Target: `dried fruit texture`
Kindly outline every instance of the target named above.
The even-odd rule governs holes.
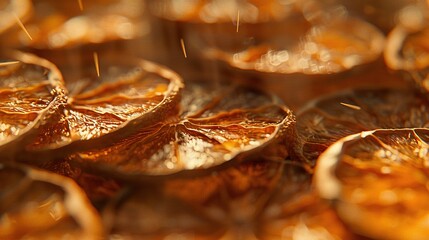
[[[13,154],[15,147],[20,147],[17,141],[37,130],[37,127],[66,101],[66,92],[61,75],[55,66],[51,63],[45,60],[29,54],[19,53],[11,53],[0,65],[0,150],[7,154]]]
[[[104,232],[100,218],[78,186],[71,180],[62,176],[20,165],[10,165],[0,164],[0,207],[2,214],[2,218],[0,222],[0,238],[5,239],[59,239],[63,238],[84,239],[99,239],[103,236]]]
[[[405,90],[389,88],[382,88],[378,89],[370,89],[352,90],[340,93],[311,102],[299,112],[297,114],[297,122],[296,126],[297,140],[294,148],[297,155],[301,160],[313,167],[318,156],[334,142],[345,136],[367,130],[381,129],[425,127],[429,127],[429,104],[425,98],[410,90]]]
[[[101,170],[106,170],[120,175],[129,177],[141,175],[166,175],[188,170],[196,171],[210,168],[228,162],[233,159],[243,157],[247,154],[252,154],[273,143],[281,143],[274,149],[269,149],[271,154],[281,158],[287,156],[288,139],[292,137],[292,126],[294,122],[294,117],[289,109],[282,105],[277,98],[258,91],[242,87],[235,87],[226,85],[221,87],[211,87],[206,84],[188,83],[185,89],[181,103],[180,113],[162,119],[156,124],[141,128],[137,133],[108,147],[91,149],[90,151],[77,153],[70,159]]]
[[[250,0],[240,1],[218,0],[196,0],[192,1],[186,0],[162,0],[151,3],[151,7],[156,15],[174,21],[196,22],[211,23],[229,22],[237,20],[237,15],[239,14],[240,21],[250,23],[262,22],[272,20],[280,20],[287,16],[294,7],[294,4],[288,3],[284,3],[274,0]]]
[[[29,16],[32,10],[31,0],[1,0],[0,3],[0,33],[1,33],[11,28],[16,25],[17,21],[17,18],[23,21]]]
[[[174,111],[179,100],[179,93],[183,85],[181,78],[173,72],[153,63],[138,59],[126,60],[119,56],[114,59],[100,57],[100,77],[97,77],[96,69],[93,62],[82,69],[82,77],[75,79],[66,79],[66,84],[69,91],[68,102],[55,117],[41,127],[41,132],[33,142],[26,147],[30,151],[40,151],[60,148],[69,145],[71,149],[75,146],[81,148],[94,147],[98,144],[105,144],[107,140],[111,142],[132,133],[137,126],[150,125]]]
[[[316,187],[323,198],[332,199],[337,212],[341,219],[356,233],[376,239],[424,239],[429,235],[428,220],[429,198],[427,187],[428,178],[427,173],[429,129],[392,129],[384,130],[368,131],[346,137],[340,140],[327,149],[318,160],[314,177]]]
[[[248,161],[224,170],[218,171],[211,175],[198,177],[172,179],[149,186],[143,186],[137,187],[105,211],[103,215],[105,222],[109,222],[111,235],[131,239],[144,235],[151,239],[160,239],[180,236],[184,238],[209,239],[290,239],[306,239],[305,237],[325,235],[326,239],[352,239],[353,235],[344,228],[331,209],[310,192],[310,176],[299,167],[278,161],[259,160]]]
[[[378,58],[383,50],[384,42],[384,35],[377,29],[368,23],[361,20],[348,17],[339,17],[322,24],[317,25],[312,28],[303,36],[301,41],[294,46],[285,49],[283,42],[271,40],[271,43],[264,43],[237,53],[231,53],[220,50],[212,50],[207,53],[208,57],[213,57],[226,62],[234,68],[263,72],[288,74],[293,73],[316,74],[327,74],[340,72],[348,70],[356,66],[371,62]]]
[[[8,39],[4,39],[5,43],[11,46],[29,46],[35,48],[48,49],[46,48],[55,49],[74,46],[89,43],[100,43],[115,40],[133,39],[147,32],[148,28],[143,19],[142,14],[145,6],[143,1],[135,0],[104,0],[82,1],[82,11],[80,8],[79,1],[70,1],[62,2],[50,0],[44,0],[42,1],[34,1],[34,11],[35,13],[25,25],[33,40],[31,40],[21,31],[17,31]]]

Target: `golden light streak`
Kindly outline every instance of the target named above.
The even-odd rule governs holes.
[[[237,14],[236,27],[236,31],[238,34],[239,30],[240,18],[240,13],[238,9]]]
[[[19,18],[16,14],[13,14],[18,24],[21,28],[26,34],[30,40],[33,40],[31,36],[23,24]]]
[[[7,66],[19,63],[19,61],[12,61],[8,62],[0,62],[0,67]]]
[[[98,78],[99,76],[100,78],[100,71],[99,64],[99,60],[97,52],[94,52],[93,55],[95,66]]]
[[[187,58],[187,54],[184,42],[185,41],[181,38],[180,40],[183,53],[185,57],[186,58]]]
[[[83,4],[82,0],[78,0],[79,7],[82,12],[83,10]]]
[[[361,107],[354,105],[346,103],[341,103],[343,102],[339,103],[344,106],[348,107],[355,110],[361,110]]]

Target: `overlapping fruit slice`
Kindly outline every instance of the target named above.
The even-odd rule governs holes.
[[[28,17],[32,10],[31,0],[1,0],[0,3],[0,33],[1,33],[7,30],[12,27],[12,26],[17,25],[17,18],[21,21]]]
[[[428,221],[429,197],[427,193],[428,179],[428,151],[429,129],[389,129],[363,132],[343,138],[327,149],[318,160],[314,179],[316,186],[322,197],[335,200],[333,203],[341,219],[355,232],[376,239],[425,239],[429,233]]]
[[[384,37],[382,33],[373,26],[361,20],[349,17],[338,17],[326,23],[314,26],[309,31],[297,45],[290,48],[282,41],[274,41],[275,39],[238,53],[231,53],[214,50],[209,52],[208,56],[220,59],[226,62],[233,67],[241,69],[252,70],[263,72],[290,73],[319,74],[326,74],[340,72],[350,69],[355,66],[367,63],[377,59],[382,51],[384,43]]]
[[[5,239],[61,239],[65,238],[82,239],[101,239],[104,233],[100,218],[84,194],[76,184],[70,179],[51,173],[19,165],[0,164],[0,209],[1,213],[0,228],[0,238]]]
[[[300,159],[313,166],[318,156],[328,147],[334,142],[345,136],[367,130],[409,127],[425,127],[429,126],[429,104],[425,98],[410,90],[403,89],[383,88],[378,89],[371,89],[351,90],[328,97],[316,100],[310,103],[298,113],[296,126],[297,138],[295,146],[295,152]]]
[[[180,106],[180,113],[169,115],[168,118],[158,119],[158,123],[142,128],[135,134],[108,147],[102,148],[95,148],[89,151],[75,154],[71,159],[98,169],[107,170],[124,176],[143,175],[166,175],[188,170],[195,172],[222,164],[235,158],[239,158],[263,149],[269,145],[282,142],[277,148],[272,148],[269,154],[285,158],[288,154],[286,147],[290,144],[291,133],[294,118],[290,110],[280,103],[278,99],[259,91],[246,88],[227,85],[216,88],[203,83],[187,83]]]
[[[173,72],[165,68],[143,60],[119,56],[114,59],[100,55],[100,77],[97,77],[97,72],[93,62],[81,69],[81,77],[76,79],[67,79],[66,83],[69,94],[67,104],[48,122],[41,127],[41,133],[26,148],[30,151],[40,151],[60,148],[65,146],[94,147],[107,141],[114,141],[118,138],[130,134],[141,126],[150,125],[174,113],[179,100],[179,92],[183,85],[181,78]]]
[[[16,34],[11,36],[8,43],[14,47],[18,42],[22,45],[45,49],[50,47],[54,49],[73,46],[88,43],[99,43],[113,40],[132,39],[142,35],[148,30],[148,26],[144,22],[142,15],[145,6],[143,1],[135,0],[113,0],[71,1],[61,2],[49,0],[34,1],[35,15],[24,25],[32,39],[31,40],[21,31]]]
[[[219,239],[353,239],[353,234],[347,231],[330,208],[310,192],[310,175],[298,166],[279,161],[255,160],[242,163],[207,176],[171,179],[156,185],[137,187],[113,204],[104,212],[103,217],[110,227],[110,235],[132,239],[140,235],[144,235],[154,239],[166,238]],[[326,238],[315,238],[322,235]]]
[[[8,55],[8,57],[4,57],[0,64],[0,149],[8,154],[13,154],[14,150],[13,144],[18,142],[22,137],[35,132],[37,127],[66,101],[66,93],[61,75],[54,65],[45,60],[29,54],[15,52]]]

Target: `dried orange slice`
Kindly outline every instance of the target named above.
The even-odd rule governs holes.
[[[380,31],[370,24],[361,20],[349,17],[335,19],[326,23],[315,26],[305,35],[300,43],[290,49],[286,48],[283,41],[275,41],[262,44],[237,53],[230,53],[217,50],[209,51],[207,55],[227,62],[231,66],[240,69],[249,70],[253,70],[261,72],[278,73],[330,74],[345,71],[359,65],[371,62],[378,58],[383,50],[384,44],[384,36]]]
[[[356,233],[375,239],[425,239],[429,234],[428,220],[429,197],[427,193],[428,179],[427,175],[428,129],[392,129],[368,131],[348,136],[340,140],[327,149],[318,159],[314,177],[314,182],[320,194],[324,198],[335,200],[333,203],[341,219]]]
[[[429,104],[425,98],[410,90],[389,88],[382,88],[378,89],[371,89],[351,90],[313,101],[297,113],[297,122],[296,126],[297,140],[294,148],[297,156],[311,166],[314,166],[317,157],[328,147],[336,141],[345,136],[363,131],[384,128],[423,127],[429,126]]]
[[[290,110],[279,102],[277,98],[256,90],[231,86],[228,85],[216,88],[203,83],[189,83],[186,87],[182,97],[180,112],[165,119],[159,119],[158,123],[147,127],[141,128],[137,133],[106,148],[95,148],[89,151],[75,154],[72,159],[86,165],[116,173],[124,176],[153,175],[166,175],[189,170],[197,171],[213,167],[261,150],[272,143],[283,142],[272,154],[281,157],[286,157],[288,142],[292,135],[291,128],[294,122],[294,118]]]
[[[8,40],[8,44],[15,46],[18,42],[22,46],[30,46],[35,48],[48,49],[46,48],[55,49],[69,47],[89,43],[100,43],[108,41],[133,39],[146,33],[149,31],[149,26],[144,22],[142,13],[145,7],[144,2],[137,0],[113,0],[73,1],[61,2],[49,0],[33,1],[35,15],[24,25],[32,39],[31,40],[21,31],[18,32]]]
[[[116,139],[130,134],[140,127],[152,124],[174,113],[179,100],[179,94],[183,84],[181,78],[175,73],[163,67],[147,61],[118,56],[114,59],[100,56],[100,77],[97,77],[97,72],[93,62],[82,68],[82,77],[75,79],[66,79],[66,84],[70,93],[68,97],[67,105],[57,113],[55,117],[41,127],[41,133],[27,146],[27,150],[34,152],[61,148],[65,146],[74,147],[94,147],[98,144],[105,145],[106,141],[111,142]],[[65,149],[61,149],[61,154],[65,154]]]
[[[298,239],[304,239],[322,232],[333,239],[353,239],[351,234],[339,221],[332,209],[313,194],[309,192],[310,184],[310,175],[297,166],[278,161],[257,160],[244,162],[238,165],[216,172],[212,175],[196,177],[171,179],[148,186],[141,186],[137,187],[113,204],[104,212],[103,217],[110,227],[110,232],[113,236],[128,237],[141,235],[146,236],[151,236],[155,239],[181,236],[185,238],[194,237],[198,239],[293,239],[289,234],[294,236]],[[130,221],[130,219],[139,219],[139,221]]]
[[[3,154],[13,155],[15,151],[15,147],[19,147],[18,142],[31,133],[34,133],[40,125],[56,111],[60,106],[66,102],[66,92],[61,75],[57,68],[51,63],[45,60],[29,54],[15,52],[10,54],[0,63],[0,148]]]
[[[1,164],[0,167],[0,208],[2,213],[2,217],[0,223],[0,237],[3,239],[58,239],[63,238],[102,239],[104,232],[100,218],[80,188],[71,180],[62,176],[20,165]]]
[[[153,11],[157,16],[161,16],[170,20],[175,21],[198,22],[211,23],[230,22],[236,20],[237,16],[237,12],[240,12],[238,16],[242,22],[253,23],[284,18],[290,10],[290,3],[284,3],[274,0],[263,1],[259,0],[236,1],[214,0],[179,1],[173,0],[162,0],[151,3],[151,7]]]
[[[32,5],[30,0],[1,0],[0,3],[0,33],[1,33],[11,28],[16,25],[17,25],[18,21],[17,19],[22,22],[23,21],[29,16],[32,10]]]
[[[159,21],[167,31],[163,31],[163,39],[169,39],[164,45],[168,47],[166,54],[167,59],[173,58],[170,64],[176,66],[177,71],[186,79],[194,78],[201,79],[201,71],[195,73],[195,67],[210,71],[211,64],[217,66],[212,59],[205,57],[208,49],[218,48],[229,53],[242,51],[256,44],[265,43],[281,32],[283,37],[274,40],[286,44],[296,43],[299,39],[295,36],[302,36],[310,26],[297,9],[295,1],[283,1],[271,0],[267,1],[255,0],[238,1],[214,0],[181,1],[163,0],[159,1],[149,1],[148,8],[156,16],[155,20]],[[189,64],[183,64],[177,59],[183,59],[182,41],[188,58],[187,62],[191,61],[194,68],[189,67]],[[209,73],[205,79],[209,79],[214,76]]]

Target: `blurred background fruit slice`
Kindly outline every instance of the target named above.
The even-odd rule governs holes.
[[[31,0],[0,0],[0,34],[14,27],[18,28],[18,20],[22,22],[23,21],[27,20],[33,11]]]
[[[33,1],[34,14],[24,23],[27,30],[32,39],[30,39],[22,29],[18,28],[13,32],[9,32],[7,38],[1,38],[3,46],[21,47],[25,46],[33,48],[44,49],[53,49],[66,48],[79,45],[93,43],[93,44],[116,40],[126,40],[136,38],[148,32],[149,28],[142,14],[145,8],[144,1],[134,0],[102,0],[82,1],[82,10],[78,1],[67,1],[39,0]]]
[[[294,46],[288,46],[282,41],[274,41],[281,36],[273,36],[271,40],[249,48],[241,52],[227,52],[217,49],[207,53],[209,57],[220,59],[225,61],[233,67],[241,69],[253,70],[263,72],[272,72],[285,74],[298,72],[306,74],[329,74],[348,70],[355,66],[371,62],[378,58],[383,49],[384,43],[384,36],[377,28],[366,22],[358,19],[345,16],[339,16],[326,23],[319,24],[314,26],[304,35],[299,37],[300,41]]]
[[[429,80],[428,76],[429,62],[429,45],[426,40],[429,35],[429,21],[427,7],[423,7],[419,5],[410,5],[402,10],[398,16],[399,22],[397,26],[389,33],[386,46],[384,52],[384,57],[388,67],[394,70],[400,71],[408,78],[413,80],[419,88],[421,90],[426,94],[429,90]]]

